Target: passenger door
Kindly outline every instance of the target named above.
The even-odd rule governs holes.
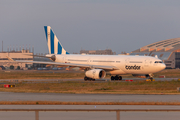
[[[149,60],[147,58],[145,61],[144,67],[148,67],[149,65]]]

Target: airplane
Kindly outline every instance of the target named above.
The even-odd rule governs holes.
[[[50,26],[44,26],[45,34],[49,52],[49,54],[39,57],[45,57],[49,58],[53,61],[51,62],[37,61],[28,61],[16,60],[15,62],[35,63],[51,65],[57,65],[60,67],[67,67],[71,68],[78,67],[83,70],[85,71],[85,75],[84,79],[85,81],[90,80],[95,81],[93,80],[100,79],[104,79],[107,75],[111,75],[111,80],[122,80],[122,76],[120,75],[131,74],[136,77],[153,79],[153,73],[155,73],[161,71],[166,68],[166,65],[161,60],[156,57],[146,56],[123,55],[91,55],[85,54],[87,55],[77,54],[71,54],[65,50],[53,31]]]

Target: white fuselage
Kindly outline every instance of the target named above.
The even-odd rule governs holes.
[[[166,67],[164,63],[159,59],[154,57],[148,56],[140,56],[122,55],[80,55],[65,54],[61,55],[56,55],[56,59],[55,62],[67,63],[82,64],[94,65],[109,66],[114,66],[119,69],[113,70],[106,70],[107,73],[112,75],[131,74],[149,74],[158,72],[162,70]]]

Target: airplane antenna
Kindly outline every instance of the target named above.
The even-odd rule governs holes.
[[[32,46],[32,51],[34,56],[34,46]]]
[[[30,51],[30,43],[29,45],[29,53]]]

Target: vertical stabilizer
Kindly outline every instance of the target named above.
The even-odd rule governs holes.
[[[48,47],[49,53],[50,54],[70,54],[67,52],[66,51],[63,47],[62,45],[57,38],[50,26],[44,26],[45,33]]]

